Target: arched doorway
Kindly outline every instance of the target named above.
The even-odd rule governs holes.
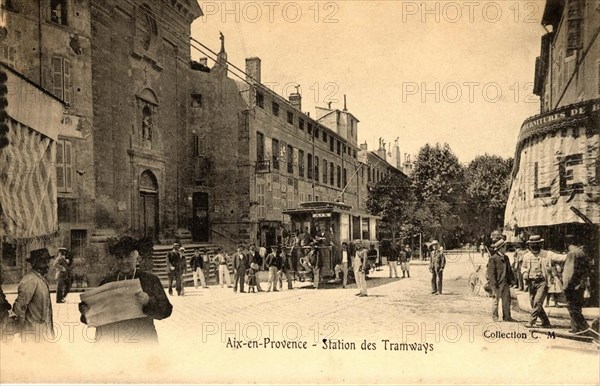
[[[158,238],[159,224],[158,217],[158,184],[155,176],[151,171],[147,170],[140,175],[139,182],[139,223],[141,232],[144,237],[148,237],[157,240]]]

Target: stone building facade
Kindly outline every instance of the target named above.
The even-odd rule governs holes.
[[[548,31],[541,39],[541,52],[536,61],[534,91],[540,98],[540,114],[526,119],[521,127],[517,143],[511,184],[505,215],[505,228],[516,236],[535,233],[545,238],[547,248],[564,250],[564,235],[577,234],[596,264],[595,270],[591,273],[592,301],[598,302],[598,233],[597,228],[600,223],[600,149],[600,40],[596,38],[600,32],[600,9],[597,2],[576,0],[547,0],[542,20],[543,27]]]

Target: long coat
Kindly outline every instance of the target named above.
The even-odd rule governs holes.
[[[13,307],[13,311],[16,315],[19,323],[22,329],[22,333],[27,339],[27,334],[30,333],[43,339],[44,337],[54,339],[54,335],[52,305],[50,295],[49,287],[44,277],[36,271],[32,271],[24,276],[19,284],[18,291],[18,295]],[[41,336],[36,334],[42,334]]]
[[[499,254],[497,252],[491,256],[488,262],[487,269],[487,277],[492,288],[502,288],[506,285],[510,286],[514,281],[514,276],[507,256]]]

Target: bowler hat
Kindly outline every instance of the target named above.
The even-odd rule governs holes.
[[[540,235],[531,235],[528,240],[527,243],[540,243],[544,242],[544,238],[543,240]]]
[[[51,258],[50,254],[46,248],[41,249],[33,250],[32,250],[29,257],[25,259],[28,262],[32,263],[38,261],[46,260],[50,260]]]

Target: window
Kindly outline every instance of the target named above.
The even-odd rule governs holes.
[[[278,116],[279,116],[279,104],[275,102],[273,102],[272,105],[272,111],[273,115]]]
[[[357,157],[357,151],[355,150],[353,150],[353,158],[356,159]]]
[[[341,186],[341,181],[342,183],[341,176],[341,167],[339,166],[337,166],[337,187],[340,188]]]
[[[70,247],[72,256],[76,258],[82,258],[84,253],[84,249],[86,248],[87,244],[87,230],[79,229],[71,229],[70,240],[71,238]]]
[[[52,70],[53,92],[54,95],[68,103],[71,103],[71,91],[70,64],[68,60],[61,57],[56,56],[52,58]]]
[[[288,144],[287,149],[287,172],[291,174],[293,174],[293,158],[294,150],[292,146]]]
[[[327,142],[328,138],[327,139],[327,134],[324,130],[323,132],[323,141],[326,142]]]
[[[6,42],[2,42],[4,43],[0,45],[0,51],[1,59],[8,64],[13,65],[11,66],[16,67],[16,48],[13,46],[6,45]]]
[[[304,119],[300,118],[299,117],[298,126],[300,130],[304,130]]]
[[[304,177],[304,151],[300,150],[298,150],[298,167],[299,175],[300,177]]]
[[[318,127],[315,127],[314,132],[314,137],[318,139],[319,135],[319,131]]]
[[[328,172],[327,168],[328,164],[326,160],[323,160],[323,176],[322,180],[324,184],[326,184],[328,180]]]
[[[313,159],[312,154],[309,153],[307,156],[307,177],[308,179],[312,179],[313,167]]]
[[[371,167],[369,167],[368,174],[368,182],[371,182],[372,180],[371,175],[372,177],[372,171]]]
[[[264,160],[264,149],[265,145],[264,138],[264,134],[257,132],[257,141],[256,145],[257,159],[259,162]]]
[[[276,139],[272,139],[272,158],[273,168],[279,170],[279,155],[280,151],[279,146],[279,141]]]
[[[308,134],[312,135],[312,133],[313,127],[311,123],[309,123],[311,122],[307,123],[307,130]]]
[[[319,180],[320,173],[319,170],[319,157],[314,156],[314,179],[317,183]]]
[[[54,23],[61,25],[67,25],[67,0],[50,0],[50,20]]]
[[[329,166],[330,172],[330,185],[332,185],[332,187],[335,183],[335,165],[332,163],[331,162]]]
[[[203,103],[202,102],[202,94],[191,94],[192,101],[191,102],[191,107],[195,108],[200,107],[202,107]]]
[[[262,93],[258,92],[256,92],[256,105],[259,107],[264,109],[264,96]]]
[[[288,123],[293,125],[294,121],[294,114],[290,111],[288,111],[287,114],[287,121]]]
[[[205,155],[205,142],[204,137],[198,136],[199,135],[194,135],[194,156],[201,156]]]
[[[343,186],[344,188],[347,184],[347,170],[345,167],[343,170],[342,181]]]
[[[330,141],[330,151],[333,152],[334,152],[334,138],[331,136],[329,137]]]
[[[73,192],[73,178],[72,145],[70,141],[60,140],[57,143],[56,168],[57,176],[57,188],[59,192]]]
[[[338,139],[337,144],[337,154],[340,155],[341,155],[341,143]]]

